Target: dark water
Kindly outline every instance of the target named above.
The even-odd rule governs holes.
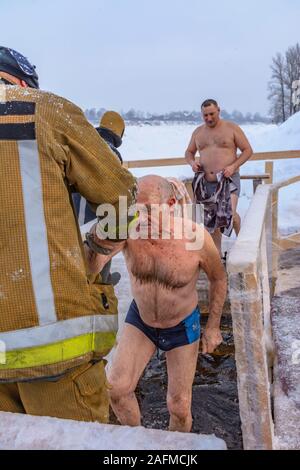
[[[218,437],[224,439],[229,449],[242,449],[242,438],[239,412],[233,338],[230,317],[224,317],[222,321],[223,342],[213,355],[205,355],[199,354],[193,388],[193,397],[192,406],[193,422],[192,433],[214,434]],[[138,385],[137,394],[143,418],[143,426],[148,428],[167,429],[169,417],[166,403],[167,381],[166,361],[163,353],[158,357],[154,355]],[[206,320],[204,317],[204,325]]]

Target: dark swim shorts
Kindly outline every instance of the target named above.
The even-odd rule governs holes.
[[[144,333],[154,344],[158,348],[164,351],[168,351],[178,347],[193,343],[200,338],[200,311],[198,305],[193,311],[190,315],[189,315],[177,325],[173,327],[161,329],[162,328],[156,328],[149,326],[141,319],[136,302],[133,299],[126,317],[125,322],[134,326]]]
[[[239,198],[241,189],[240,176],[239,172],[235,172],[229,179],[230,179],[230,193],[235,193]],[[208,197],[211,197],[216,191],[218,185],[218,181],[214,181],[210,182],[205,179],[204,180],[206,189]]]
[[[240,174],[241,173],[237,172],[230,177],[231,181],[230,188],[231,193],[236,192],[236,193],[238,197],[240,196],[241,188],[240,178]]]

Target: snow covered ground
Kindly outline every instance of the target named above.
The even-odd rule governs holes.
[[[192,133],[196,126],[183,124],[164,125],[157,126],[145,125],[126,126],[121,152],[124,160],[132,160],[160,158],[183,157]],[[289,150],[300,150],[300,111],[282,125],[257,124],[241,126],[246,134],[255,152]],[[292,229],[300,226],[300,212],[299,208],[300,190],[300,183],[280,190],[279,209],[279,225],[282,230]],[[188,165],[169,167],[157,167],[131,170],[137,176],[153,173],[163,176],[192,177],[193,173]],[[274,181],[279,181],[300,174],[300,159],[274,161]],[[238,210],[243,218],[249,205],[252,195],[252,181],[243,181]],[[250,162],[241,167],[241,174],[264,173],[264,162]]]
[[[227,450],[225,442],[213,434],[209,435],[163,431],[155,429],[146,429],[142,427],[134,427],[102,424],[93,422],[81,422],[70,420],[10,413],[0,412],[0,450],[76,450],[166,450]]]

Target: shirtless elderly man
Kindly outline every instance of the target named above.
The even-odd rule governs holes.
[[[189,220],[174,216],[175,198],[170,183],[158,176],[147,176],[139,180],[137,201],[149,210],[151,204],[166,204],[170,209],[170,227],[162,229],[159,217],[151,212],[145,217],[148,228],[157,226],[159,237],[144,239],[127,239],[124,253],[130,277],[133,297],[112,363],[108,371],[109,392],[112,407],[121,424],[135,426],[141,425],[141,417],[135,391],[139,378],[157,347],[166,352],[168,379],[167,403],[170,416],[169,429],[175,431],[190,432],[192,424],[191,406],[192,388],[198,355],[200,331],[200,316],[196,286],[200,269],[204,270],[210,282],[210,296],[209,315],[202,339],[202,353],[211,353],[222,341],[220,329],[220,320],[226,293],[227,281],[220,258],[211,237],[206,230]],[[201,245],[194,249],[187,249],[187,243],[191,242],[190,236],[174,240],[175,227],[182,223],[188,224],[201,235]],[[170,239],[163,239],[162,233],[166,234],[169,230]]]
[[[217,174],[223,172],[224,178],[231,178],[231,202],[233,221],[233,227],[238,235],[240,228],[240,218],[236,210],[240,191],[240,182],[239,167],[245,163],[252,155],[252,149],[243,131],[238,125],[220,118],[220,109],[217,102],[211,98],[203,102],[201,106],[202,115],[205,123],[197,128],[193,133],[185,155],[186,160],[191,166],[194,172],[204,171],[205,175],[205,188],[209,197],[216,191],[217,183]],[[212,237],[221,255],[221,232],[219,227],[212,233]],[[195,155],[198,150],[200,157],[199,163],[195,161]],[[237,149],[241,150],[241,155],[237,158]]]

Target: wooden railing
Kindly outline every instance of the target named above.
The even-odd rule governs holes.
[[[235,347],[235,353],[238,381],[239,403],[243,437],[244,449],[273,449],[273,432],[267,356],[264,328],[265,324],[270,325],[270,320],[264,321],[264,314],[269,309],[270,299],[267,263],[268,253],[267,248],[271,222],[267,223],[268,216],[271,212],[271,185],[260,185],[253,198],[249,209],[243,222],[239,236],[229,255],[227,266],[229,281],[229,290]],[[265,306],[262,292],[265,292]],[[270,334],[266,332],[269,339]]]
[[[283,237],[280,236],[278,232],[278,202],[279,190],[282,188],[298,182],[300,181],[300,176],[296,176],[281,182],[276,183],[272,187],[272,254],[272,283],[271,290],[272,296],[274,293],[277,279],[277,275],[278,255],[281,250],[285,250],[299,245],[300,241],[300,232],[290,235]]]
[[[170,157],[168,158],[164,158],[141,160],[124,161],[123,165],[127,168],[141,168],[154,167],[167,166],[188,165],[184,157]],[[300,151],[291,150],[289,151],[266,152],[254,153],[249,161],[255,161],[274,160],[283,159],[300,158]],[[268,171],[265,172],[268,173]]]
[[[270,315],[270,303],[276,284],[278,268],[278,254],[280,250],[285,250],[300,243],[300,232],[286,237],[281,237],[278,232],[278,192],[282,188],[300,181],[300,175],[271,185],[259,185],[242,225],[241,231],[229,256],[227,267],[229,279],[229,292],[233,325],[238,382],[239,402],[244,445],[244,449],[274,449],[274,442],[271,400],[272,369],[274,354]]]
[[[267,152],[254,153],[249,161],[265,161],[265,169],[264,173],[257,175],[241,175],[241,179],[249,179],[253,180],[253,190],[255,193],[256,187],[264,181],[266,183],[273,183],[273,160],[300,158],[300,151],[291,150],[289,151]],[[167,166],[188,165],[184,157],[170,157],[168,158],[163,158],[140,160],[124,161],[123,166],[128,169],[141,168],[149,168]]]

